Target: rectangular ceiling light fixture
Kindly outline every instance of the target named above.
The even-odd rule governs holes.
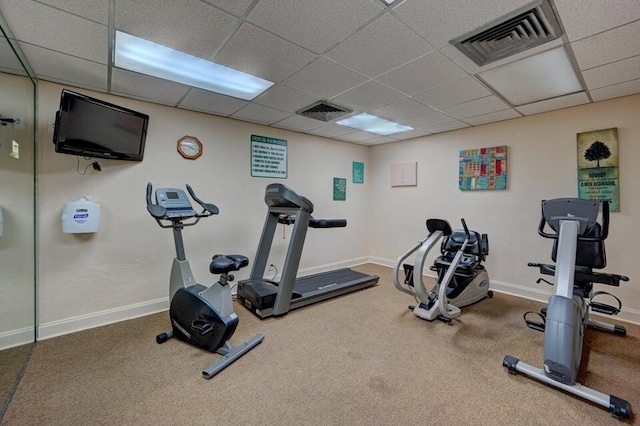
[[[376,134],[386,136],[406,131],[412,130],[414,128],[404,125],[366,113],[364,113],[335,122],[337,124]]]
[[[517,106],[578,92],[583,90],[581,84],[563,47],[560,47],[516,61],[479,73],[478,76],[510,102]]]
[[[246,100],[251,100],[274,84],[274,83],[170,48],[116,30],[114,66],[121,68],[175,82]]]

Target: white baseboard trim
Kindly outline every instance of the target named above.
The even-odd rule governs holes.
[[[547,303],[550,296],[551,292],[514,284],[498,281],[490,278],[490,286],[493,291],[540,302]],[[633,309],[623,307],[618,315],[614,316],[603,315],[598,313],[590,312],[590,315],[596,316],[614,321],[618,320],[622,322],[626,322],[640,325],[640,311]],[[393,268],[395,261],[387,259],[371,256],[369,262]],[[425,276],[436,277],[427,269],[424,273]]]
[[[40,324],[38,328],[38,340],[43,340],[67,334],[169,310],[169,298],[164,298],[146,302],[46,323]],[[367,263],[372,263],[387,267],[393,268],[395,261],[375,256],[364,256],[345,261],[337,262],[315,267],[301,269],[298,275],[303,276],[330,271],[336,269],[356,266]],[[546,303],[550,295],[550,292],[499,281],[491,280],[491,287],[494,291],[541,302]],[[0,350],[33,342],[33,327],[0,333]],[[640,325],[640,311],[632,309],[623,308],[618,316],[611,318]],[[424,274],[431,277],[436,277],[426,268]],[[609,316],[594,314],[605,318]]]
[[[18,329],[0,333],[0,350],[3,350],[27,344],[33,343],[34,339],[34,326]]]
[[[160,312],[168,310],[169,306],[169,302],[168,298],[164,298],[146,302],[130,305],[66,319],[40,324],[38,328],[38,340],[43,340],[88,329],[106,325],[123,321]]]

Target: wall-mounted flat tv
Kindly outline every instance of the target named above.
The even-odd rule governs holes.
[[[87,157],[134,161],[142,161],[143,157],[149,116],[145,114],[138,112],[64,89],[61,94],[60,108],[56,115],[54,135],[55,152]]]

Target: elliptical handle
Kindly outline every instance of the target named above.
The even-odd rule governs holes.
[[[466,224],[466,222],[464,218],[461,218],[461,222],[463,226],[467,239],[470,240],[470,233],[468,228]]]
[[[208,212],[209,213],[204,216],[208,216],[215,215],[219,214],[219,210],[218,207],[212,204],[203,202],[203,201],[198,198],[189,184],[186,184],[186,187],[189,193],[193,200],[194,200],[203,207],[206,212]]]

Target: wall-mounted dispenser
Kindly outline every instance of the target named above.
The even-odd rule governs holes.
[[[90,197],[83,197],[75,201],[64,205],[62,217],[62,225],[64,233],[94,233],[99,230],[100,222],[100,204],[90,201]]]

